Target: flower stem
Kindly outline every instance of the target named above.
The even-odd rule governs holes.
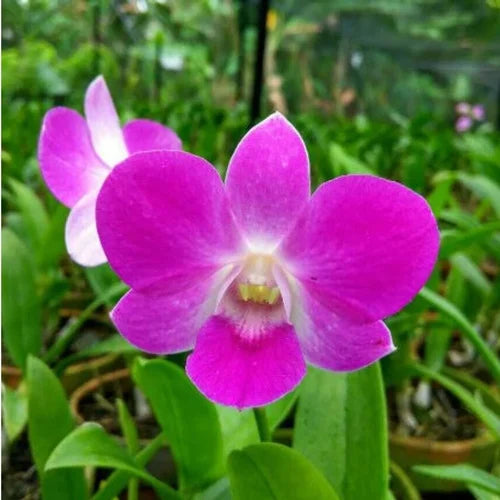
[[[263,406],[258,408],[253,408],[253,411],[257,425],[259,435],[261,442],[271,441],[271,433],[265,409]]]

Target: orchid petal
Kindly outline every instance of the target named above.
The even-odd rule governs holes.
[[[277,324],[271,323],[262,326],[261,335],[256,338],[246,338],[240,330],[240,326],[229,318],[221,315],[211,316],[203,326],[197,338],[194,352],[189,356],[186,366],[187,374],[202,393],[211,400],[223,405],[234,406],[240,409],[265,405],[279,398],[295,388],[305,375],[306,367],[293,327],[286,323]]]
[[[157,151],[135,154],[113,169],[102,187],[97,203],[97,225],[102,244],[111,266],[126,283],[137,290],[162,282],[165,293],[176,292],[203,280],[225,265],[237,260],[243,250],[242,241],[230,211],[223,185],[215,168],[201,158],[181,151]]]
[[[145,119],[138,119],[128,122],[123,129],[123,134],[129,154],[133,154],[138,152],[156,150],[178,150],[182,149],[182,144],[180,140],[173,130],[153,121]]]
[[[275,113],[249,131],[240,142],[230,161],[226,178],[227,192],[238,223],[252,245],[260,247],[274,247],[293,225],[309,198],[310,188],[308,155],[302,139],[294,127],[280,113]]]
[[[126,158],[128,154],[120,124],[109,90],[103,77],[99,76],[89,85],[85,97],[84,106],[86,118],[95,151],[106,164],[111,167],[115,165]]]
[[[439,235],[436,221],[429,206],[424,198],[400,184],[372,176],[353,175],[340,177],[321,186],[312,197],[310,203],[293,230],[284,241],[277,253],[287,263],[287,270],[293,275],[317,298],[339,315],[344,315],[358,322],[373,322],[396,312],[413,299],[428,278],[436,261],[439,244]]]
[[[84,196],[72,209],[66,223],[65,238],[68,251],[72,259],[80,265],[90,267],[99,265],[106,262],[106,257],[103,250],[97,233],[95,215],[96,201],[98,190],[95,190]]]
[[[86,122],[77,112],[67,108],[59,107],[50,110],[44,117],[38,147],[38,159],[43,177],[49,188],[56,198],[68,207],[74,206],[88,191],[96,189],[101,185],[109,170],[96,154],[93,148]]]
[[[395,350],[389,330],[382,321],[364,324],[357,324],[337,315],[303,290],[300,297],[300,305],[295,308],[292,316],[292,320],[297,332],[302,351],[306,359],[309,363],[321,368],[336,371],[350,371],[357,370],[369,365]]]

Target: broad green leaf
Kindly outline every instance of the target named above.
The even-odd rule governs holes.
[[[44,238],[49,226],[49,219],[45,208],[36,194],[28,187],[11,178],[10,183],[16,205],[22,216],[24,226],[29,243],[30,250],[38,256],[42,248],[44,242]]]
[[[451,188],[453,183],[453,179],[445,179],[441,181],[438,181],[434,189],[427,198],[427,200],[435,216],[439,218],[441,212],[446,205],[449,200]]]
[[[160,481],[140,467],[135,460],[112,436],[108,435],[100,425],[95,423],[84,423],[63,439],[50,456],[45,467],[45,471],[86,466],[91,466],[116,469],[126,471],[149,483],[164,499],[179,499],[177,493],[168,485]]]
[[[32,259],[27,249],[14,233],[7,229],[2,229],[2,317],[3,339],[7,348],[9,355],[14,363],[24,371],[28,354],[36,355],[40,352],[42,340],[40,303],[36,293],[35,277]]]
[[[216,405],[218,415],[222,434],[223,441],[224,457],[227,458],[232,451],[236,449],[240,449],[252,444],[259,442],[259,435],[254,416],[252,410],[248,410],[240,411],[234,408],[218,405]]]
[[[58,498],[84,499],[88,497],[83,471],[78,469],[61,471],[45,472],[45,466],[49,456],[56,447],[74,428],[74,424],[62,385],[52,371],[40,360],[34,357],[30,356],[28,360],[27,373],[28,399],[28,429],[31,452],[42,483],[42,497],[47,500]]]
[[[375,364],[356,372],[341,374],[310,368],[301,388],[296,416],[293,445],[321,471],[334,487],[343,500],[372,500],[376,498],[384,498],[388,489],[388,458],[386,410],[383,384],[379,364]]]
[[[263,443],[250,446],[240,451],[233,451],[228,460],[228,469],[233,500],[337,500],[338,497],[332,487],[319,471],[305,458],[298,452],[285,446],[273,443]]]
[[[222,436],[216,409],[194,386],[181,368],[170,362],[161,359],[149,360],[136,359],[133,372],[134,380],[147,397],[170,445],[179,473],[179,482],[182,490],[187,492],[202,489],[221,477],[224,472]]]
[[[126,486],[132,474],[123,470],[116,470],[99,486],[99,490],[92,498],[92,500],[114,500]],[[165,446],[165,439],[163,434],[160,434],[150,441],[140,452],[135,455],[135,461],[138,466],[142,468],[153,458],[161,447]]]
[[[428,465],[414,466],[413,470],[418,473],[432,477],[461,482],[477,486],[500,496],[500,478],[483,470],[468,464],[459,464],[457,465],[438,465],[432,466]]]
[[[26,387],[24,383],[21,383],[17,389],[12,389],[2,383],[2,405],[3,423],[8,438],[11,442],[15,440],[23,430],[27,422],[28,416],[28,405]]]
[[[440,312],[450,319],[461,328],[461,332],[470,342],[476,349],[493,377],[500,383],[500,362],[495,354],[478,332],[461,311],[450,302],[443,297],[425,287],[419,292],[419,296],[423,298]]]

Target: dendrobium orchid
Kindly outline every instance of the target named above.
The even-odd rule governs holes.
[[[56,198],[71,209],[66,225],[65,239],[68,252],[75,261],[84,266],[96,266],[107,261],[99,241],[95,221],[95,206],[97,195],[104,181],[114,166],[136,152],[160,149],[181,149],[181,142],[174,132],[160,124],[149,120],[139,119],[128,122],[122,129],[110,94],[104,79],[101,75],[91,83],[87,90],[84,103],[85,119],[74,110],[63,107],[57,107],[48,111],[44,118],[38,146],[38,158],[42,174],[47,185]]]
[[[277,112],[250,130],[233,153],[224,185],[215,168],[202,158],[180,151],[151,152],[134,155],[115,168],[105,181],[97,200],[97,227],[105,253],[113,269],[131,288],[111,313],[118,331],[132,344],[145,351],[161,355],[194,349],[186,364],[187,373],[199,390],[214,402],[240,408],[263,406],[291,391],[306,374],[306,362],[328,370],[343,371],[358,370],[395,350],[390,333],[381,320],[399,310],[414,297],[427,279],[435,263],[439,242],[437,224],[424,198],[398,183],[367,175],[344,176],[325,183],[310,196],[309,162],[305,146],[297,130]]]

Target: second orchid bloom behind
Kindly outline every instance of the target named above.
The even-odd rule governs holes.
[[[97,196],[104,181],[114,166],[134,153],[151,150],[181,150],[181,142],[173,131],[156,122],[143,119],[131,120],[122,129],[110,94],[103,77],[98,77],[88,86],[84,103],[85,118],[72,109],[61,107],[52,108],[44,117],[38,148],[38,158],[42,174],[47,185],[56,198],[71,209],[66,225],[66,246],[73,260],[84,266],[96,266],[107,261],[98,238],[95,222],[95,205]]]

